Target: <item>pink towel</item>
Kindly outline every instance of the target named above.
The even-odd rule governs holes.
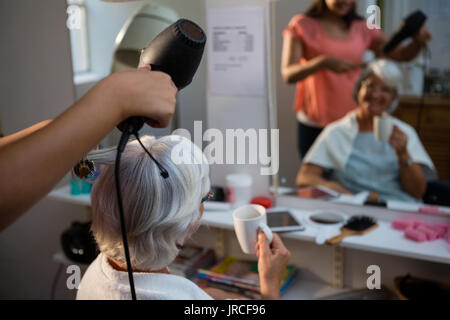
[[[406,229],[404,233],[405,237],[406,237],[415,241],[419,242],[423,242],[427,240],[427,237],[425,233],[418,231],[410,227]]]
[[[414,230],[424,233],[426,236],[428,241],[432,241],[437,239],[438,237],[438,232],[426,225],[420,225]]]
[[[421,225],[426,225],[426,222],[422,220],[419,220],[411,218],[406,220],[413,222],[411,223],[413,223],[413,227],[416,228]]]
[[[418,242],[428,241],[432,241],[441,238],[447,238],[447,241],[450,245],[450,224],[446,223],[441,223],[433,225],[428,225],[425,221],[411,218],[406,219],[397,219],[391,222],[391,226],[395,229],[404,231],[404,236],[410,239],[414,240]]]
[[[399,219],[392,221],[392,222],[391,226],[395,229],[400,230],[404,230],[409,227],[413,227],[414,225],[414,221],[408,220],[404,220]]]
[[[438,225],[429,226],[429,227],[434,230],[438,233],[438,238],[444,238],[447,232],[447,228],[444,226]]]
[[[434,227],[441,228],[445,229],[446,232],[450,232],[450,224],[446,223],[437,223],[439,224],[435,224]]]

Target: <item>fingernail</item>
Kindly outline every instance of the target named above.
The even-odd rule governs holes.
[[[147,65],[144,65],[140,68],[145,69],[146,69],[150,71],[151,71],[151,66],[149,64],[145,64]]]

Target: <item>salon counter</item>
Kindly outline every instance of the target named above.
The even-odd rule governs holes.
[[[450,254],[446,240],[442,239],[429,242],[418,243],[404,238],[403,232],[396,230],[391,227],[391,220],[378,219],[378,227],[374,230],[362,236],[350,236],[344,239],[339,245],[343,247],[386,254],[430,261],[441,263],[450,264]],[[370,215],[377,218],[376,212],[366,208],[357,210],[353,212],[344,206],[335,204],[331,206],[321,206],[316,204],[315,210],[299,209],[290,208],[291,213],[306,227],[305,231],[297,231],[280,234],[283,238],[287,238],[311,242],[315,242],[316,236],[318,232],[318,228],[308,223],[308,218],[311,213],[320,209],[326,209],[340,212],[347,216],[361,214]],[[207,226],[232,230],[233,226],[232,211],[210,211],[206,209],[202,219],[202,224]],[[339,233],[338,230],[330,230],[329,238]],[[393,214],[398,218],[398,211]],[[393,213],[389,209],[384,212]]]
[[[277,203],[278,207],[289,208],[296,218],[306,226],[306,230],[280,234],[282,237],[292,239],[310,242],[314,242],[318,231],[317,227],[308,223],[308,216],[313,212],[319,210],[331,210],[339,212],[346,216],[365,214],[377,218],[379,227],[363,236],[351,236],[344,239],[339,246],[349,248],[423,260],[441,263],[450,264],[450,253],[448,249],[449,244],[443,239],[428,242],[418,243],[405,238],[401,232],[390,227],[392,220],[400,218],[409,218],[422,219],[429,223],[450,223],[450,216],[438,216],[413,212],[406,212],[396,211],[384,208],[366,206],[362,207],[318,200],[312,200],[289,196],[280,196]],[[201,221],[201,225],[228,230],[233,230],[232,211],[225,206],[221,207],[212,202],[206,202],[204,214]],[[90,206],[90,195],[70,195],[70,187],[66,186],[53,190],[48,197],[79,205]]]

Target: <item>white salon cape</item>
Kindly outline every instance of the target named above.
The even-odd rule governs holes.
[[[343,118],[328,125],[322,132],[316,140],[304,158],[303,163],[309,163],[317,165],[325,169],[339,171],[340,173],[345,172],[346,166],[353,151],[356,139],[359,133],[359,127],[356,115],[356,111],[352,111]],[[407,148],[411,158],[414,163],[419,163],[430,172],[434,174],[435,170],[432,161],[420,141],[414,129],[409,125],[389,115],[393,120],[394,124],[398,126],[408,137]],[[359,176],[354,176],[349,179],[357,180]],[[391,149],[391,158],[394,151]],[[384,166],[382,162],[377,165]]]
[[[127,272],[115,270],[108,262],[106,256],[101,252],[88,268],[85,273],[78,289],[77,300],[131,300],[131,296],[128,276]],[[137,299],[140,300],[211,300],[212,298],[193,282],[183,277],[169,274],[157,273],[146,273],[134,272],[133,275]]]

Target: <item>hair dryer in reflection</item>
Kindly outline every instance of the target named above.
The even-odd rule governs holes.
[[[170,75],[176,87],[180,90],[190,84],[197,70],[201,60],[206,42],[206,36],[203,30],[195,23],[186,19],[180,19],[165,29],[152,40],[146,48],[142,49],[139,66],[150,64],[153,71],[161,71]],[[121,131],[128,130],[130,133],[139,131],[142,127],[145,121],[142,117],[132,117],[122,122],[118,127]]]
[[[417,10],[405,18],[404,22],[401,26],[394,34],[388,42],[383,49],[384,53],[388,53],[395,49],[402,41],[417,34],[420,30],[424,24],[427,18],[425,14],[421,11]]]

